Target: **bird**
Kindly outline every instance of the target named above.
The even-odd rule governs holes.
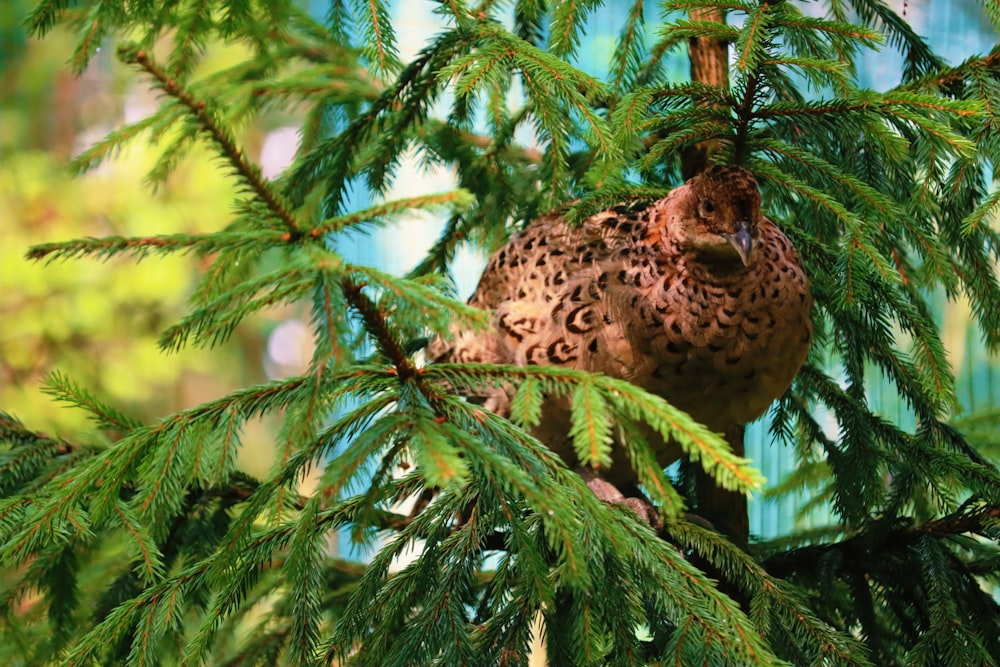
[[[531,222],[492,255],[468,304],[492,312],[488,329],[455,331],[452,337],[435,339],[428,350],[432,360],[458,363],[538,364],[596,372],[622,379],[659,396],[713,430],[722,433],[758,418],[788,389],[807,356],[812,336],[812,299],[808,278],[795,248],[778,226],[762,214],[759,185],[750,171],[735,165],[714,165],[654,202],[624,202],[573,225],[557,210]],[[568,399],[551,398],[544,403],[542,418],[532,433],[571,466],[578,467],[569,433],[570,410]],[[595,477],[616,490],[637,482],[620,447],[613,447],[611,465]],[[508,417],[513,386],[481,398],[488,409]],[[665,467],[682,455],[677,443],[651,441],[658,463]]]

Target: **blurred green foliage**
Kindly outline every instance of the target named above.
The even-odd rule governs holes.
[[[233,185],[204,152],[196,150],[164,181],[153,187],[143,179],[159,155],[143,141],[88,174],[75,175],[66,168],[66,158],[126,119],[155,109],[154,94],[112,58],[97,58],[79,80],[71,77],[64,67],[73,47],[69,37],[27,41],[20,26],[26,3],[18,1],[0,6],[0,222],[4,235],[0,248],[0,405],[36,427],[76,436],[87,429],[82,411],[56,409],[44,390],[45,375],[59,371],[145,421],[196,404],[262,377],[261,363],[267,320],[252,321],[224,350],[189,349],[167,354],[155,342],[164,329],[179,318],[203,257],[177,256],[136,264],[129,260],[67,262],[44,265],[27,261],[23,254],[32,244],[80,236],[129,235],[142,236],[163,233],[194,233],[220,229],[229,222]],[[226,48],[204,66],[228,64],[242,56],[238,51]]]
[[[142,235],[155,232],[204,230],[225,221],[229,186],[209,164],[194,161],[183,172],[184,178],[150,197],[136,177],[152,160],[140,153],[123,157],[108,168],[76,180],[48,154],[36,151],[12,153],[0,168],[0,218],[6,221],[5,242],[0,248],[0,312],[4,321],[0,350],[1,400],[20,416],[45,426],[78,426],[78,413],[54,411],[37,389],[45,373],[58,369],[142,414],[159,414],[186,401],[177,385],[195,374],[208,378],[220,376],[226,360],[196,349],[168,357],[157,348],[156,339],[163,327],[179,315],[196,269],[193,258],[172,258],[133,266],[126,261],[57,263],[48,267],[24,260],[23,251],[33,243],[75,235]]]

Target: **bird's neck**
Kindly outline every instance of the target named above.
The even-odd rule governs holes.
[[[752,269],[747,266],[737,257],[706,253],[689,252],[685,258],[688,270],[692,276],[709,282],[725,283],[744,279]]]
[[[722,286],[730,285],[747,279],[753,272],[753,265],[747,266],[737,257],[701,252],[688,248],[682,250],[676,241],[671,240],[666,244],[667,250],[664,256],[677,258],[677,271],[704,283]]]

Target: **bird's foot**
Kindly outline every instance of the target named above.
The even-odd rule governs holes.
[[[645,497],[626,496],[616,487],[599,476],[596,472],[589,468],[583,468],[577,470],[590,489],[598,499],[605,502],[623,505],[632,509],[639,517],[643,521],[659,532],[663,524],[656,507]]]

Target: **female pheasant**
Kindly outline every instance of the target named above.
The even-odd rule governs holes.
[[[812,302],[807,279],[792,244],[772,222],[761,215],[758,185],[752,175],[740,167],[712,167],[649,206],[621,205],[591,217],[575,228],[554,214],[539,218],[494,254],[469,304],[494,311],[491,331],[458,333],[449,351],[436,341],[430,355],[447,361],[553,365],[599,372],[629,381],[666,399],[715,431],[724,431],[757,418],[788,388],[807,355],[812,333],[810,311]],[[535,435],[572,465],[576,463],[568,433],[569,407],[549,400]],[[601,476],[613,484],[634,480],[626,461],[617,460]],[[679,455],[678,447],[660,442],[657,458],[665,466]],[[507,395],[488,398],[487,407],[506,413]]]

